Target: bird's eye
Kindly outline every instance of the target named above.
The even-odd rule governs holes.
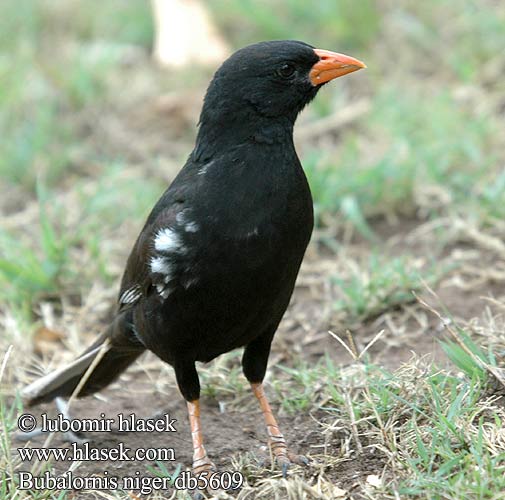
[[[278,69],[278,73],[281,77],[285,78],[289,78],[293,76],[295,72],[295,69],[293,65],[287,63],[283,65]]]

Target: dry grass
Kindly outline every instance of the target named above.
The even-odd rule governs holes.
[[[395,7],[386,2],[339,2],[336,21],[333,2],[322,1],[318,12],[300,0],[275,4],[284,15],[276,21],[266,14],[272,6],[263,2],[210,3],[226,34],[238,45],[256,38],[303,37],[316,45],[350,52],[368,62],[369,72],[326,89],[300,120],[296,138],[313,190],[318,224],[291,305],[273,344],[267,388],[294,445],[313,460],[310,469],[294,468],[284,480],[277,469],[259,461],[261,435],[237,430],[237,454],[218,442],[216,451],[225,466],[243,471],[247,483],[235,498],[345,499],[500,499],[505,488],[503,357],[505,350],[505,163],[503,122],[505,58],[501,49],[505,9],[491,0],[475,5],[461,0],[450,3],[406,1]],[[12,437],[22,405],[17,396],[20,388],[37,376],[73,359],[110,320],[126,255],[149,209],[191,150],[200,102],[210,71],[172,73],[158,69],[149,58],[150,22],[145,3],[138,1],[91,8],[80,0],[70,3],[8,1],[2,7],[4,49],[0,59],[0,73],[10,76],[0,82],[0,128],[5,139],[0,150],[0,171],[3,191],[0,203],[0,328],[0,388],[0,497],[8,499],[137,498],[129,492],[60,493],[19,491],[15,475],[22,467]],[[239,368],[240,353],[232,353],[201,369],[203,393],[210,416],[209,442],[221,432],[218,408],[245,427],[256,409]],[[174,401],[177,390],[172,371],[148,355],[128,371],[112,391],[88,401],[91,408],[116,408],[125,401],[163,401]],[[99,473],[104,465],[74,464],[76,471]],[[308,20],[293,34],[290,18]],[[249,27],[238,34],[236,17]],[[150,498],[167,498],[166,493],[155,493]],[[330,329],[347,347],[328,334]]]

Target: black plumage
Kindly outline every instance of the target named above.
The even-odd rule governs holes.
[[[174,367],[180,392],[188,402],[192,429],[198,424],[194,468],[197,473],[211,467],[199,435],[198,401],[200,388],[195,362],[207,362],[235,348],[245,347],[242,362],[244,374],[252,385],[264,411],[274,452],[283,465],[296,458],[288,455],[285,443],[272,415],[261,387],[274,334],[288,305],[303,256],[314,226],[311,193],[293,143],[293,126],[298,114],[326,81],[365,66],[358,61],[343,55],[317,50],[305,43],[293,41],[276,41],[256,44],[240,50],[230,57],[216,73],[208,89],[201,114],[196,145],[183,168],[152,210],[130,254],[121,286],[117,316],[107,331],[74,363],[71,371],[46,376],[46,382],[37,381],[24,391],[28,401],[33,403],[70,395],[106,338],[110,342],[103,357],[80,392],[80,397],[100,390],[113,380],[147,348]]]

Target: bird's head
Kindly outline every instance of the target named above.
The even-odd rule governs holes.
[[[241,110],[245,107],[252,108],[260,115],[269,117],[294,116],[309,102],[313,99],[322,85],[336,78],[366,67],[364,63],[354,58],[325,50],[316,49],[305,43],[298,41],[268,41],[250,45],[237,51],[225,61],[216,73],[209,87],[206,98],[206,103],[215,108],[224,107],[229,112]]]
[[[345,55],[315,48],[303,42],[286,40],[262,42],[247,46],[239,50],[229,57],[216,72],[208,88],[200,120],[200,136],[205,135],[207,139],[214,141],[228,129],[235,135],[241,132],[248,134],[253,126],[264,126],[267,122],[280,121],[292,125],[298,114],[315,96],[322,85],[336,78],[366,67],[361,61]]]

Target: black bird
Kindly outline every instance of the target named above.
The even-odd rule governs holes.
[[[315,96],[325,82],[365,67],[363,63],[348,56],[318,49],[300,41],[269,41],[248,46],[233,54],[217,71],[208,88],[200,118],[196,145],[183,168],[152,210],[130,254],[122,281],[117,312],[111,326],[74,363],[34,382],[22,392],[29,405],[71,395],[83,375],[100,352],[102,356],[77,396],[86,396],[102,389],[110,383],[147,349],[174,367],[179,389],[187,402],[194,447],[193,469],[196,474],[213,469],[202,442],[199,405],[200,385],[194,362],[208,362],[221,354],[245,346],[242,361],[243,371],[258,399],[266,421],[271,449],[284,471],[290,463],[305,460],[290,453],[270,408],[262,386],[272,339],[290,300],[301,262],[313,229],[313,208],[310,190],[293,143],[293,128],[297,115]]]

